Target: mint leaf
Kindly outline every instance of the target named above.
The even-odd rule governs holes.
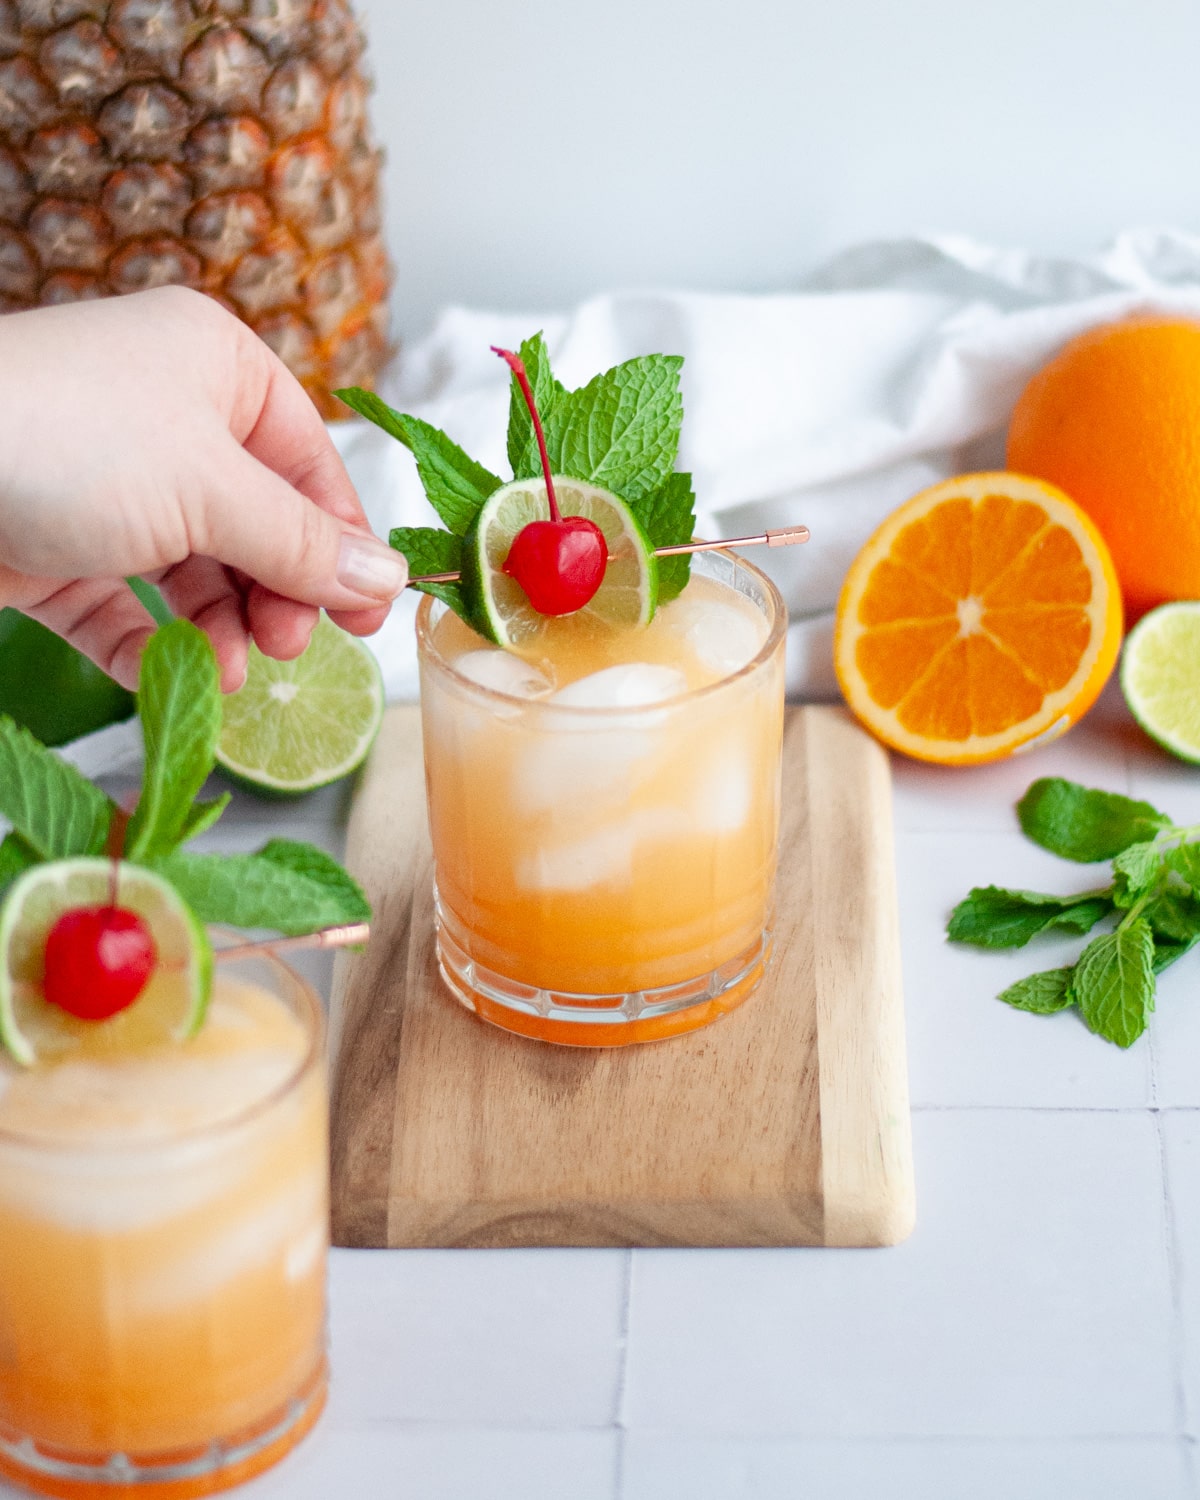
[[[135,595],[152,616],[158,626],[170,623],[173,617],[172,613],[158,588],[141,577],[135,576],[125,579]]]
[[[214,799],[195,802],[185,817],[179,839],[180,844],[186,842],[208,830],[217,822],[231,800],[231,794],[227,791]]]
[[[103,854],[114,805],[102,791],[6,715],[0,713],[0,813],[38,856],[44,859]]]
[[[1022,947],[1037,934],[1054,928],[1084,934],[1114,909],[1111,897],[1107,892],[1087,892],[1076,896],[1062,897],[990,886],[973,889],[955,909],[947,925],[947,935],[953,941],[998,949]]]
[[[170,851],[182,840],[197,794],[213,768],[221,717],[218,665],[211,644],[202,631],[187,619],[178,619],[154,632],[142,655],[137,698],[146,754],[142,793],[126,834],[126,856],[141,861]]]
[[[1152,839],[1157,832],[1172,825],[1169,818],[1147,803],[1116,794],[1088,788],[1062,778],[1044,778],[1034,782],[1017,805],[1020,826],[1029,838],[1054,853],[1077,862],[1094,862],[1113,858],[1131,845]]]
[[[1122,851],[1113,861],[1114,875],[1114,898],[1119,906],[1127,908],[1158,881],[1166,869],[1163,848],[1151,841],[1132,844]]]
[[[458,535],[464,534],[486,499],[501,486],[502,481],[473,460],[444,433],[421,419],[396,412],[376,395],[354,387],[334,392],[339,399],[410,449],[417,461],[418,473],[429,502],[450,531]]]
[[[1152,971],[1157,976],[1170,967],[1190,950],[1200,938],[1200,934],[1188,941],[1180,942],[1167,939],[1161,939],[1156,935],[1154,939],[1154,949],[1152,963]]]
[[[277,838],[269,841],[259,852],[259,856],[310,881],[318,883],[329,893],[337,893],[344,904],[345,915],[338,920],[351,921],[368,921],[371,914],[371,908],[359,885],[333,857],[318,847],[308,843]]]
[[[1076,1002],[1072,987],[1073,966],[1031,974],[1000,993],[997,998],[1015,1008],[1038,1014],[1051,1014],[1068,1008]]]
[[[1143,908],[1142,915],[1150,924],[1156,936],[1189,943],[1200,935],[1200,898],[1179,889],[1169,889],[1159,893]]]
[[[1112,932],[1094,939],[1085,949],[1075,968],[1073,990],[1085,1022],[1091,1030],[1123,1048],[1129,1047],[1144,1031],[1154,1007],[1155,983],[1153,971],[1154,942],[1150,924],[1140,917]]]
[[[690,473],[672,472],[652,494],[645,496],[631,507],[654,548],[687,542],[692,539],[695,522],[695,500]],[[684,554],[659,559],[659,602],[664,603],[677,596],[687,584],[690,574],[690,555]]]
[[[38,854],[16,833],[11,831],[0,842],[0,897],[10,883],[26,870],[39,862]]]
[[[255,854],[219,856],[178,851],[152,861],[152,866],[171,881],[202,921],[239,927],[275,930],[288,935],[310,932],[324,926],[369,920],[370,908],[360,888],[336,862],[317,848],[275,839]]]
[[[389,534],[390,545],[405,555],[412,574],[434,573],[461,570],[462,539],[450,532],[430,527],[396,527]],[[410,585],[415,589],[441,599],[461,617],[466,618],[467,603],[463,586],[455,581],[441,584],[426,583]]]
[[[507,440],[507,452],[514,479],[541,477],[542,471],[532,420],[519,385],[514,375],[511,380],[510,407]],[[518,353],[524,365],[544,425],[557,400],[566,394],[565,389],[552,373],[543,334],[539,332],[521,344]]]
[[[1185,954],[1200,940],[1200,898],[1179,890],[1166,890],[1155,896],[1143,909],[1142,915],[1150,925],[1154,939],[1153,969],[1156,974],[1161,973]]]
[[[1177,874],[1195,893],[1200,894],[1200,845],[1192,844],[1184,844],[1170,850],[1165,854],[1165,862],[1169,870]]]
[[[404,425],[406,419],[375,394],[360,387],[350,387],[336,390],[332,394],[357,413],[397,440],[408,446]]]
[[[653,355],[631,360],[595,377],[582,389],[559,396],[543,421],[552,468],[556,473],[597,483],[632,503],[657,489],[674,469],[682,420],[682,402],[678,386],[683,359],[676,356]]]

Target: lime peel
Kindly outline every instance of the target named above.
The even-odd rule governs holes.
[[[251,647],[245,685],[225,699],[223,723],[216,751],[217,765],[251,789],[283,795],[299,794],[330,784],[353,771],[364,761],[382,721],[385,694],[378,665],[369,647],[322,616],[305,651],[293,661],[276,661]]]
[[[1144,615],[1125,640],[1120,671],[1121,686],[1128,707],[1139,725],[1160,745],[1184,761],[1200,764],[1200,601],[1187,600],[1165,604]]]

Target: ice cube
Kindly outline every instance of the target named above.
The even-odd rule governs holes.
[[[637,813],[578,837],[558,843],[546,842],[518,861],[515,872],[518,884],[527,889],[579,892],[592,887],[632,881],[634,856],[639,846],[678,833],[680,825],[678,816],[668,809],[644,809]]]
[[[673,667],[635,662],[610,667],[579,679],[555,693],[551,701],[566,706],[596,708],[635,708],[664,701],[686,692],[687,680],[683,673]]]
[[[483,688],[521,698],[536,698],[551,692],[554,685],[550,678],[536,667],[515,654],[499,649],[484,649],[465,652],[453,661],[455,671]]]
[[[514,803],[529,816],[584,799],[588,813],[600,820],[620,813],[644,775],[646,760],[662,747],[654,731],[661,727],[663,714],[642,711],[686,691],[686,677],[674,668],[633,662],[613,667],[583,677],[552,694],[539,712],[538,728],[516,767],[513,786]],[[630,710],[602,716],[555,712],[558,707]]]
[[[685,593],[661,609],[660,618],[663,624],[686,645],[703,667],[721,678],[738,671],[754,658],[765,640],[768,628],[765,620],[747,606],[717,602],[710,598],[691,598]]]

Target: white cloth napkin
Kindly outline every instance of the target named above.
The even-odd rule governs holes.
[[[809,545],[753,556],[778,582],[790,611],[787,688],[793,698],[836,698],[831,646],[833,611],[843,574],[861,543],[886,514],[918,489],[956,472],[1003,466],[1004,428],[1022,385],[1064,342],[1090,326],[1145,309],[1200,314],[1200,238],[1175,231],[1131,231],[1091,258],[1063,259],[990,248],[963,238],[920,238],[867,244],[844,252],[787,294],[747,295],[624,291],[597,296],[567,313],[508,314],[449,308],[426,339],[403,350],[379,386],[387,402],[445,429],[466,451],[503,476],[509,373],[488,346],[516,344],[539,327],[545,332],[556,374],[572,388],[622,359],[658,351],[684,355],[684,424],[679,466],[693,472],[702,536],[738,535],[802,520],[813,532]],[[378,535],[399,524],[436,524],[407,449],[357,419],[331,428]],[[413,618],[418,597],[408,592],[373,641],[391,699],[415,699],[417,688]],[[128,766],[137,738],[103,730],[104,769]],[[73,758],[93,770],[88,746],[81,741]]]

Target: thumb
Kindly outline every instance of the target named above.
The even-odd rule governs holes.
[[[195,549],[246,574],[280,596],[331,610],[359,610],[394,600],[407,584],[407,559],[380,539],[333,516],[236,445],[231,443],[203,498],[203,515],[193,533]]]

